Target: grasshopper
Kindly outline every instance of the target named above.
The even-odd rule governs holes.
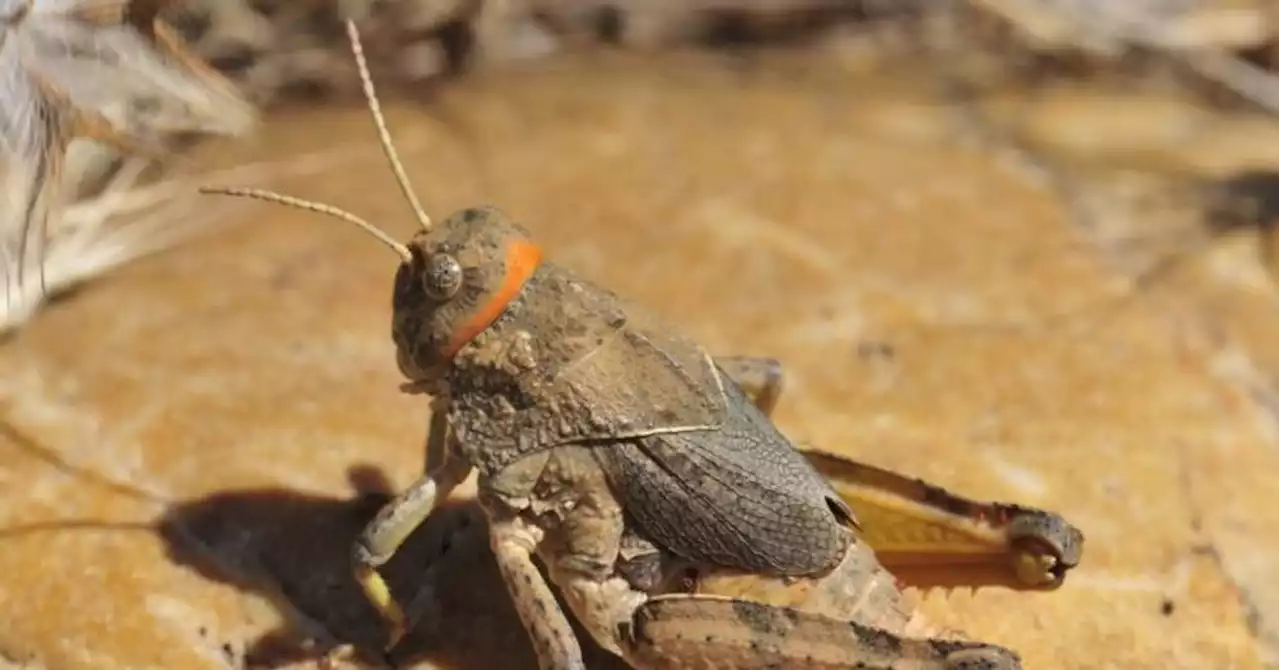
[[[1079,558],[1082,535],[1059,518],[1036,510],[974,503],[885,471],[814,452],[802,453],[768,419],[781,387],[782,369],[773,359],[715,357],[657,316],[547,260],[527,230],[493,207],[469,208],[434,226],[411,189],[385,125],[354,22],[346,21],[348,35],[380,143],[421,228],[406,245],[353,213],[256,188],[201,188],[202,192],[256,198],[318,211],[350,222],[379,239],[402,258],[394,279],[392,333],[405,393],[432,395],[427,453],[445,457],[379,511],[352,546],[354,577],[391,629],[387,649],[397,646],[410,621],[377,570],[452,491],[475,472],[492,554],[543,669],[584,670],[582,647],[552,588],[553,583],[594,642],[638,668],[1019,668],[1018,655],[997,645],[914,635],[898,589],[859,534],[858,514],[845,498],[859,500],[883,517],[902,512],[919,521],[915,529],[964,529],[977,543],[967,548],[957,536],[892,537],[883,543],[904,566],[922,555],[953,559],[958,572],[976,566],[970,578],[1053,589]],[[792,589],[793,608],[733,597],[744,584]],[[746,633],[687,635],[689,619]],[[861,622],[865,603],[871,603],[875,621]],[[844,483],[843,496],[822,473]]]

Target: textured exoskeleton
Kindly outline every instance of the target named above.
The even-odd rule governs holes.
[[[837,568],[812,578],[778,577],[692,561],[660,548],[628,526],[620,540],[616,571],[635,590],[648,596],[633,612],[634,598],[622,607],[578,610],[590,629],[608,637],[602,643],[621,652],[632,667],[654,670],[665,668],[943,668],[1013,668],[1019,665],[1015,654],[995,646],[963,642],[958,633],[935,630],[915,612],[914,603],[899,587],[1001,586],[1018,590],[1055,590],[1079,560],[1083,539],[1080,531],[1055,514],[1032,508],[968,500],[922,481],[820,451],[804,450],[804,454],[860,517],[859,542],[850,542]],[[762,412],[767,415],[781,388],[781,367],[771,359],[719,358],[716,366],[742,387]],[[409,610],[411,621],[434,609],[430,575]],[[585,453],[561,454],[562,463],[584,456],[585,470],[596,470]],[[586,478],[588,490],[602,483],[598,476]],[[447,553],[426,574],[449,564]],[[483,532],[482,526],[464,526],[462,533]],[[615,585],[613,594],[626,592]]]
[[[942,495],[887,473],[803,454],[775,428],[765,412],[776,397],[781,370],[769,361],[712,358],[700,345],[649,311],[547,260],[528,232],[494,208],[470,208],[432,226],[406,185],[377,110],[354,23],[347,27],[386,150],[423,227],[406,245],[394,241],[362,220],[320,205],[307,205],[358,223],[376,234],[403,258],[394,280],[392,335],[407,392],[433,395],[428,452],[444,454],[423,477],[382,509],[361,535],[353,551],[356,576],[371,601],[392,625],[391,646],[402,637],[407,619],[377,570],[420,523],[474,471],[496,562],[543,669],[585,669],[580,643],[552,591],[552,583],[598,645],[640,667],[1017,668],[1017,656],[1004,648],[980,643],[914,637],[903,621],[845,622],[861,614],[864,595],[886,599],[877,616],[896,604],[899,593],[857,531],[855,512],[814,463],[845,479],[852,497],[872,501],[866,509],[912,508],[921,520],[934,508],[956,517],[961,504],[993,509]],[[844,590],[812,612],[701,592],[736,579],[790,586],[806,582]],[[1069,534],[1060,552],[1045,559],[1042,545],[1015,546],[1019,578],[1054,580],[1075,561],[1079,536]],[[749,626],[754,637],[711,634],[692,639],[678,630],[687,619]],[[670,588],[672,570],[692,574],[693,593]],[[898,501],[887,505],[856,493],[859,482]],[[829,641],[822,664],[812,664],[808,641]],[[971,513],[974,528],[982,526],[981,513]],[[287,201],[263,192],[238,193]],[[744,387],[759,387],[754,402]]]
[[[1081,533],[1057,515],[1034,508],[970,501],[928,483],[823,452],[805,449],[803,453],[861,519],[858,541],[849,543],[837,568],[811,578],[778,577],[689,560],[656,546],[629,523],[619,541],[615,571],[631,588],[611,583],[610,595],[633,595],[612,607],[578,607],[576,613],[602,644],[620,653],[635,668],[810,667],[848,668],[1017,667],[1017,656],[998,647],[963,642],[957,633],[934,631],[918,614],[900,587],[1001,586],[1018,590],[1053,590],[1078,562],[1083,541]],[[772,359],[720,358],[715,361],[730,383],[737,383],[761,411],[767,415],[781,387],[782,368]],[[579,496],[605,484],[589,452],[567,449],[558,451],[543,470],[575,484]],[[427,569],[408,611],[410,621],[439,618],[432,587],[437,568],[452,569],[447,552]],[[574,544],[580,550],[596,546],[590,537]],[[484,526],[468,525],[460,533],[484,533]],[[453,538],[452,546],[475,541],[469,538]]]

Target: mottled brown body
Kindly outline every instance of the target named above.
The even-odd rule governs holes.
[[[239,193],[311,207],[369,229],[402,258],[393,291],[392,336],[407,392],[433,395],[428,454],[444,454],[422,478],[384,507],[363,531],[352,552],[357,579],[392,628],[393,646],[409,623],[376,570],[451,491],[475,471],[492,552],[543,670],[585,669],[580,643],[553,593],[554,585],[597,644],[640,668],[1018,668],[1017,656],[1003,647],[915,637],[908,610],[893,582],[855,531],[858,525],[849,503],[819,470],[822,459],[799,452],[766,416],[780,388],[781,368],[771,359],[715,359],[671,323],[544,258],[529,232],[494,208],[469,208],[434,226],[411,194],[382,123],[353,22],[347,27],[383,144],[423,228],[403,245],[357,217],[328,207],[261,192]],[[919,496],[856,469],[845,472],[849,492],[864,484],[897,502],[865,505],[867,510],[912,509],[922,519],[930,509],[955,517],[957,497]],[[1049,555],[1003,545],[994,554],[1057,571],[1075,564],[1077,554]],[[705,593],[718,589],[741,592],[740,580],[763,587],[760,601]],[[776,606],[773,584],[795,589],[800,601]],[[711,631],[692,639],[683,623],[689,619]],[[1017,570],[1018,579],[1044,580],[1032,571]]]
[[[924,637],[895,581],[858,536],[850,500],[865,500],[881,516],[890,509],[949,528],[951,536],[923,539],[923,553],[939,563],[939,547],[961,548],[966,531],[975,541],[977,564],[1013,578],[981,580],[1024,588],[1055,587],[1078,558],[1079,533],[1064,523],[1031,526],[1032,546],[1017,545],[1016,531],[1029,518],[1056,518],[1042,512],[976,503],[881,470],[795,449],[765,414],[777,395],[781,369],[769,359],[714,359],[695,342],[647,311],[549,261],[523,271],[516,248],[533,255],[529,234],[493,208],[467,209],[412,239],[396,280],[393,336],[410,389],[435,395],[436,441],[447,460],[372,523],[357,551],[358,564],[375,567],[389,555],[390,538],[403,539],[412,520],[424,518],[438,499],[475,469],[495,557],[544,668],[583,668],[579,643],[532,558],[536,555],[576,616],[599,645],[639,667],[822,667],[1017,668],[1017,655],[997,646]],[[458,284],[446,300],[431,278],[441,257],[456,259]],[[488,325],[459,346],[455,333],[471,329],[480,313]],[[711,631],[691,640],[686,618]],[[501,312],[487,312],[494,295],[508,295]],[[395,606],[385,608],[391,621],[404,622]],[[525,275],[518,289],[510,289],[513,271]],[[753,397],[745,389],[754,377],[762,382]],[[877,504],[859,485],[886,497]],[[377,603],[384,587],[374,585],[369,591]]]
[[[410,258],[396,277],[394,334],[402,370],[417,390],[433,392],[447,427],[444,449],[458,476],[473,467],[479,472],[480,499],[490,520],[494,551],[546,667],[580,667],[581,653],[564,618],[547,615],[557,605],[530,558],[539,555],[574,611],[603,647],[623,655],[616,633],[645,598],[617,569],[624,532],[629,531],[680,559],[763,574],[794,577],[827,573],[842,559],[852,541],[852,514],[828,484],[721,371],[702,348],[648,312],[550,262],[540,262],[484,329],[455,349],[456,333],[485,309],[518,262],[510,249],[532,248],[526,232],[493,209],[469,209],[410,241]],[[431,258],[458,257],[462,284],[446,302],[423,284]],[[368,555],[377,555],[377,542],[367,542]]]
[[[449,393],[448,419],[457,439],[459,456],[477,465],[483,482],[505,482],[509,471],[529,468],[521,461],[542,450],[567,445],[586,445],[637,523],[686,558],[720,562],[751,570],[790,575],[810,574],[831,569],[847,545],[846,523],[851,515],[828,485],[719,370],[703,349],[646,311],[545,261],[499,320],[456,355],[444,380]],[[478,229],[508,226],[496,210],[469,210],[460,216]],[[727,534],[722,523],[732,517],[742,536]]]

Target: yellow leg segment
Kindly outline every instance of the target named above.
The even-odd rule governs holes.
[[[357,564],[355,571],[357,580],[364,592],[365,596],[387,623],[390,629],[389,636],[385,649],[389,650],[395,647],[403,637],[406,631],[406,619],[402,609],[392,595],[386,582],[375,567]]]
[[[395,646],[405,634],[408,622],[400,605],[395,600],[386,582],[377,569],[391,558],[408,536],[427,519],[439,502],[444,500],[472,472],[470,464],[455,458],[446,460],[443,465],[424,476],[382,508],[374,519],[365,527],[352,550],[354,576],[368,600],[391,628],[387,651]]]

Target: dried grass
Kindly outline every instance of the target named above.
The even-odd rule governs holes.
[[[1229,51],[1264,44],[1276,34],[1274,21],[1268,21],[1260,7],[1218,7],[1174,0],[1128,0],[1121,2],[1106,0],[974,0],[975,4],[1005,19],[1041,46],[1070,45],[1115,58],[1132,49],[1149,49],[1181,62],[1193,71],[1273,114],[1279,109],[1276,75],[1232,55]]]
[[[90,137],[131,153],[163,154],[170,138],[177,133],[244,135],[256,125],[256,110],[226,81],[188,53],[167,27],[154,20],[161,3],[140,3],[133,0],[0,0],[0,166],[5,174],[0,186],[0,260],[6,280],[4,329],[10,329],[28,319],[52,287],[51,273],[62,277],[61,285],[89,277],[94,267],[102,271],[166,241],[144,242],[136,237],[101,236],[118,205],[104,208],[95,200],[61,211],[66,153],[73,138]],[[113,181],[104,197],[114,203],[137,182],[143,163],[130,162]],[[77,253],[89,253],[85,259],[67,260]],[[131,236],[145,229],[129,225]],[[34,278],[34,293],[25,283]]]

